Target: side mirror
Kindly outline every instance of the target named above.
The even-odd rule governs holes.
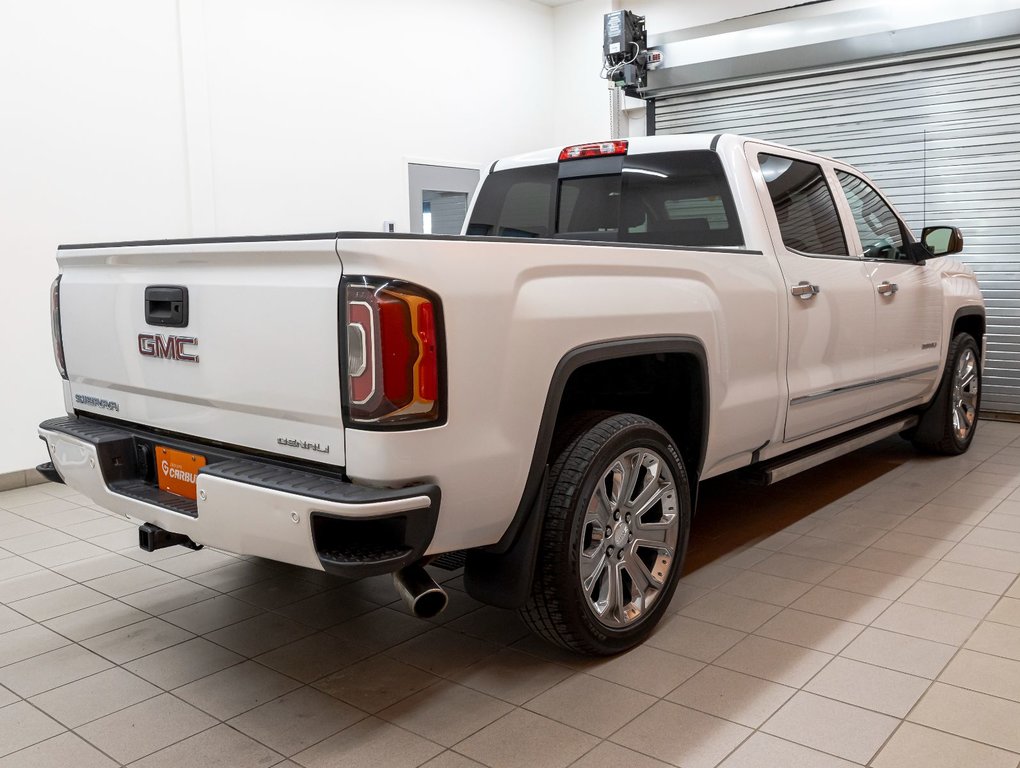
[[[958,253],[962,251],[964,243],[963,235],[957,227],[945,226],[932,226],[923,228],[921,240],[934,256],[939,256]]]

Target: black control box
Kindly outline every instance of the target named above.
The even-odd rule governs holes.
[[[603,55],[608,78],[617,85],[629,89],[644,87],[647,82],[647,34],[644,17],[622,9],[604,15],[604,38]]]

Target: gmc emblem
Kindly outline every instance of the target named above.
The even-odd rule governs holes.
[[[198,339],[194,337],[154,334],[138,334],[138,349],[140,354],[144,356],[186,362],[199,363],[199,356],[185,351],[185,346],[197,346]]]

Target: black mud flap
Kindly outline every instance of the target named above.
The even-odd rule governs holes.
[[[514,542],[506,552],[498,553],[477,549],[469,550],[466,554],[464,578],[465,588],[471,597],[486,604],[505,609],[517,609],[525,604],[530,594],[544,518],[548,469],[546,468],[536,500],[525,523]]]

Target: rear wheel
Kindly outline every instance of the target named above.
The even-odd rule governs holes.
[[[688,538],[691,514],[688,480],[680,455],[666,432],[646,418],[628,413],[583,419],[551,469],[549,501],[531,595],[521,613],[526,623],[539,635],[575,651],[592,654],[613,654],[636,645],[651,631],[668,606],[680,574]]]
[[[974,338],[966,333],[958,333],[949,346],[946,366],[936,397],[923,415],[911,439],[916,448],[922,451],[945,455],[958,455],[966,451],[974,437],[980,403],[980,387],[981,377],[979,348]]]

